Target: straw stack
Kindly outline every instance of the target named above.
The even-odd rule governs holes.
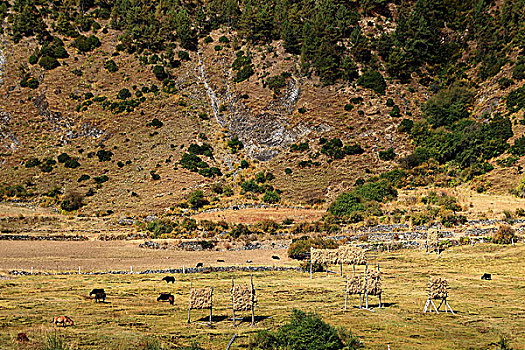
[[[368,295],[372,295],[374,296],[381,295],[382,293],[382,289],[381,276],[380,272],[376,271],[369,271],[367,274],[367,291]]]
[[[206,288],[191,289],[190,296],[190,300],[189,304],[191,309],[210,309],[212,306],[212,287],[204,287]]]
[[[347,289],[347,293],[351,295],[356,294],[363,294],[364,292],[364,281],[362,277],[358,275],[354,276],[353,276],[348,279]]]
[[[255,290],[249,285],[234,285],[231,289],[233,308],[237,311],[247,311],[252,309],[257,303],[257,299],[255,294]]]
[[[338,263],[353,265],[366,265],[366,260],[365,251],[357,247],[349,245],[343,245],[338,248]]]
[[[364,250],[348,245],[344,245],[346,246],[341,246],[337,249],[311,249],[311,258],[312,264],[330,265],[343,264],[349,264],[362,265],[366,264],[366,258]]]
[[[434,299],[444,299],[448,297],[448,288],[449,290],[448,282],[444,278],[434,277],[431,276],[428,285],[428,292],[429,298]]]
[[[430,246],[437,247],[439,242],[439,240],[438,231],[434,230],[429,230],[427,234],[427,244]]]

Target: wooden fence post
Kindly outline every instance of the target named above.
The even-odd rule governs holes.
[[[190,322],[191,314],[191,296],[192,286],[192,282],[190,282],[190,295],[189,299],[188,316],[188,321],[186,322],[190,323],[191,321]]]

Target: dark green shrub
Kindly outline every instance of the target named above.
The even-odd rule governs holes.
[[[78,179],[77,182],[80,182],[88,180],[92,177],[88,176],[90,175],[85,174],[81,175]]]
[[[301,152],[309,150],[309,145],[308,141],[303,142],[298,144],[294,144],[290,145],[290,151],[295,152]]]
[[[40,166],[40,168],[42,171],[47,173],[52,171],[53,170],[53,166],[57,163],[54,159],[50,158],[46,158]]]
[[[328,211],[333,215],[337,217],[347,217],[356,212],[360,212],[365,210],[365,207],[360,197],[352,193],[347,192],[339,195],[336,199],[334,203],[329,207]]]
[[[423,111],[429,123],[434,127],[445,126],[450,126],[455,122],[461,119],[467,118],[469,115],[468,109],[471,105],[473,100],[474,94],[471,90],[459,87],[453,87],[446,90],[442,90],[428,100],[423,109]]]
[[[265,331],[258,332],[251,341],[249,347],[251,349],[259,349],[263,350],[278,349],[309,350],[354,350],[362,347],[361,342],[349,332],[335,328],[324,322],[317,314],[311,313],[307,313],[294,309],[288,323],[278,328],[275,332]]]
[[[289,175],[293,173],[292,172],[291,168],[287,168],[289,167],[285,168],[285,174]]]
[[[188,198],[188,204],[190,204],[192,208],[197,209],[209,203],[205,198],[202,190],[196,190],[191,193],[190,194]]]
[[[272,77],[267,78],[266,82],[266,86],[270,89],[276,94],[279,94],[281,89],[286,86],[286,79],[281,75],[277,75]]]
[[[354,107],[354,105],[352,104],[345,104],[344,109],[346,111],[351,111]]]
[[[247,161],[243,159],[242,161],[241,159],[240,166],[241,169],[245,169],[249,167],[249,165],[248,161]]]
[[[80,165],[78,158],[70,158],[64,162],[64,167],[74,169],[79,167]]]
[[[82,208],[83,202],[82,204],[83,197],[80,193],[73,191],[68,193],[62,201],[61,204],[61,209],[69,212],[71,211],[78,210],[81,206]]]
[[[39,81],[36,79],[32,77],[27,82],[27,86],[32,89],[37,89],[39,86]]]
[[[161,178],[159,174],[155,174],[157,173],[154,171],[150,171],[150,174],[153,180],[160,180],[160,178]]]
[[[109,179],[107,175],[100,175],[102,176],[94,177],[93,180],[94,180],[96,184],[101,184],[108,181]]]
[[[372,90],[378,94],[385,95],[386,87],[386,82],[381,74],[377,71],[371,70],[367,70],[361,75],[357,81],[357,84],[364,87]]]
[[[263,190],[263,186],[259,186],[257,182],[256,181],[252,179],[252,180],[245,181],[242,183],[241,184],[242,193],[250,192],[257,193],[261,193]]]
[[[30,158],[25,162],[25,167],[28,168],[35,167],[41,165],[42,163],[38,158],[34,157]]]
[[[153,67],[153,72],[155,76],[158,80],[162,81],[168,78],[168,75],[165,70],[163,66],[157,65]]]
[[[510,153],[511,153],[516,156],[520,157],[524,155],[525,155],[525,135],[522,135],[521,137],[515,140],[513,145],[510,148]]]
[[[162,121],[161,121],[157,118],[155,118],[150,122],[145,125],[148,126],[158,128],[162,127],[164,125]]]
[[[394,159],[396,155],[393,148],[390,148],[385,151],[379,151],[378,154],[380,159],[384,161],[389,161],[394,160]]]
[[[118,67],[114,60],[110,59],[111,60],[106,61],[104,66],[106,70],[107,70],[112,73],[116,72],[118,71]]]
[[[114,155],[111,151],[107,151],[103,149],[99,149],[96,154],[99,160],[99,162],[110,161],[111,161],[111,157]]]
[[[219,42],[224,43],[225,43],[225,44],[230,42],[230,41],[227,37],[223,35],[224,36],[219,37]]]
[[[236,75],[234,79],[235,82],[241,82],[250,78],[250,76],[254,74],[254,69],[253,71],[251,57],[245,56],[243,51],[239,51],[236,55],[237,56],[232,65],[232,70],[236,71]]]
[[[390,116],[396,118],[397,118],[401,117],[401,113],[400,108],[396,105],[394,105],[390,113]]]
[[[48,56],[42,56],[39,61],[39,65],[46,70],[51,70],[60,66],[60,64],[56,58]]]
[[[405,132],[410,133],[414,124],[414,123],[412,120],[408,119],[403,119],[399,125],[398,127],[398,131],[401,132]]]
[[[244,148],[244,146],[242,142],[238,139],[237,135],[235,135],[228,141],[227,145],[230,149],[232,154],[234,154],[238,152],[240,150]]]
[[[385,180],[378,180],[380,181],[366,183],[361,186],[357,187],[353,192],[364,199],[371,200],[379,202],[387,202],[396,198],[398,194],[396,189],[394,189],[389,181]]]
[[[32,66],[33,65],[38,63],[38,56],[34,54],[29,57],[29,62]]]
[[[518,112],[520,110],[524,108],[525,108],[525,85],[524,85],[519,88],[509,93],[506,100],[506,105],[508,110],[512,113]]]
[[[362,154],[364,153],[364,149],[361,146],[357,144],[352,144],[354,145],[345,145],[342,150],[345,155],[357,155]]]
[[[205,177],[209,177],[222,176],[222,173],[219,168],[215,167],[204,167],[200,169],[199,168],[198,173],[201,175]]]
[[[393,107],[395,104],[392,98],[388,98],[386,102],[386,106],[389,107]]]
[[[123,100],[125,100],[131,97],[132,97],[132,95],[130,91],[126,88],[122,88],[117,95],[117,98]]]
[[[274,191],[266,191],[262,199],[264,201],[262,202],[273,204],[280,202],[280,197],[278,193]]]
[[[307,112],[306,108],[302,107],[301,106],[298,110],[299,113],[301,114],[305,114]]]
[[[213,157],[213,148],[208,144],[204,142],[203,141],[202,145],[195,144],[191,144],[188,148],[188,153],[199,155],[204,155],[211,158]]]
[[[93,50],[101,45],[100,41],[96,36],[92,35],[88,37],[81,35],[75,39],[71,45],[79,50],[80,52],[85,53],[89,52]]]
[[[66,153],[61,153],[57,158],[58,162],[60,163],[64,163],[68,160],[72,158]]]
[[[206,36],[208,37],[205,37],[204,42],[207,43],[211,43],[213,42],[213,38],[209,37],[211,36]]]
[[[185,51],[178,51],[177,54],[180,60],[183,61],[189,61],[190,59],[189,53]]]

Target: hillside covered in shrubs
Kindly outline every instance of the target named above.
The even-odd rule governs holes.
[[[431,185],[450,187],[467,182],[477,192],[514,190],[521,197],[523,157],[525,153],[524,119],[525,35],[524,1],[456,0],[375,1],[289,1],[217,0],[194,2],[124,0],[38,1],[0,1],[0,19],[4,38],[0,113],[1,198],[18,198],[56,207],[65,212],[117,213],[171,212],[249,203],[314,205],[324,208],[335,222],[359,222],[370,216],[382,216],[384,204],[396,200],[400,189]],[[439,198],[434,203],[443,222],[457,222],[456,210]],[[503,182],[500,174],[513,172]],[[160,235],[165,228],[150,229]]]

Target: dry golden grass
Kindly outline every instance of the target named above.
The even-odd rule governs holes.
[[[53,316],[65,314],[75,320],[75,326],[56,330],[70,344],[82,349],[136,349],[148,339],[156,338],[167,348],[196,341],[206,349],[224,349],[233,334],[240,335],[231,349],[239,349],[248,342],[248,336],[256,330],[273,328],[285,322],[292,308],[318,312],[329,323],[349,328],[363,340],[367,349],[385,349],[388,343],[394,349],[487,349],[502,336],[509,337],[513,349],[525,349],[525,290],[524,261],[525,247],[522,243],[514,247],[483,244],[472,247],[464,246],[445,251],[439,258],[416,251],[405,251],[379,254],[376,261],[381,263],[384,291],[383,300],[387,307],[370,311],[351,308],[344,313],[344,280],[335,275],[316,274],[312,281],[306,273],[292,272],[254,273],[254,281],[259,301],[256,316],[272,316],[272,319],[259,319],[255,329],[250,328],[248,319],[235,330],[225,317],[231,317],[230,299],[231,277],[238,283],[248,283],[249,275],[245,273],[218,273],[175,276],[177,282],[168,285],[161,281],[162,275],[40,276],[29,276],[0,281],[0,343],[4,349],[19,348],[12,342],[18,332],[25,332],[34,341],[29,348],[35,348],[46,335],[54,332],[51,322]],[[214,286],[214,323],[211,329],[197,322],[190,325],[186,323],[190,281],[194,287]],[[427,295],[427,283],[430,275],[441,276],[447,279],[450,285],[449,303],[457,314],[422,314]],[[96,304],[86,297],[92,288],[105,288],[108,295],[107,303]],[[175,306],[155,301],[160,292],[171,292],[175,297]],[[191,319],[207,321],[207,311],[193,311]],[[480,276],[485,272],[494,274],[492,281],[481,281]],[[357,297],[349,297],[349,306],[357,305]],[[377,305],[376,297],[370,297],[371,306]]]

